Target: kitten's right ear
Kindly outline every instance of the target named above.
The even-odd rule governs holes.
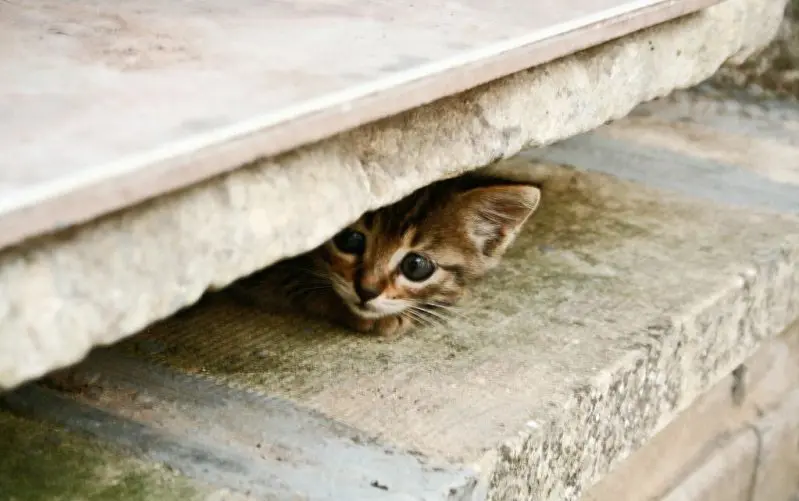
[[[516,237],[523,224],[538,207],[541,196],[540,190],[534,186],[523,184],[508,184],[470,189],[459,196],[459,211],[469,236],[479,251],[486,257],[495,260],[501,257]]]

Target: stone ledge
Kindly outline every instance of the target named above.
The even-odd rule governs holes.
[[[543,204],[496,273],[480,284],[450,327],[426,329],[390,342],[359,336],[280,311],[257,310],[235,302],[224,290],[122,342],[97,353],[78,369],[93,389],[73,396],[41,397],[27,387],[2,399],[10,408],[127,445],[146,444],[144,454],[230,490],[245,484],[256,499],[289,499],[296,494],[311,499],[572,501],[668,427],[676,417],[799,316],[799,128],[799,107],[774,102],[724,102],[692,90],[641,106],[624,119],[547,148],[532,150],[493,167],[511,177],[534,178],[542,184]],[[784,160],[774,165],[758,160],[776,154]]]
[[[766,44],[778,29],[785,0],[730,0],[706,10],[519,74],[276,158],[259,162],[225,176],[89,224],[0,252],[0,388],[7,388],[79,360],[94,346],[112,343],[196,301],[210,287],[219,287],[283,257],[310,249],[364,211],[393,202],[422,185],[516,154],[523,146],[549,144],[624,115],[638,103],[702,81],[729,59],[739,60]]]
[[[87,403],[192,443],[200,436],[214,445],[250,451],[258,436],[276,450],[292,451],[293,462],[280,464],[281,490],[308,494],[311,499],[338,499],[335,494],[369,487],[339,475],[340,455],[316,452],[310,444],[341,442],[342,438],[318,440],[305,424],[292,433],[278,431],[306,420],[275,422],[286,399],[312,416],[321,414],[358,432],[366,449],[350,460],[366,480],[389,487],[384,499],[414,499],[417,484],[429,488],[428,500],[577,500],[583,491],[668,425],[679,413],[752,354],[762,342],[780,333],[799,313],[799,217],[680,197],[600,174],[538,164],[535,171],[543,183],[544,205],[497,272],[476,290],[462,312],[467,316],[446,328],[427,329],[390,343],[356,336],[281,312],[255,310],[236,303],[223,291],[97,356],[84,371],[110,378]],[[123,377],[151,399],[145,410],[121,397],[129,392],[115,389]],[[191,380],[233,389],[222,399],[213,399],[210,389],[188,383],[173,389],[176,379],[165,368]],[[268,396],[257,408],[243,412],[235,394]],[[189,402],[200,402],[196,411],[175,415],[172,393]],[[419,473],[402,473],[409,452],[421,460]],[[256,498],[283,498],[266,484],[252,490]],[[461,484],[435,482],[429,468],[448,479],[461,475]],[[140,365],[127,371],[118,356],[135,357]],[[307,485],[297,477],[327,479],[331,483]],[[530,164],[520,161],[506,166],[530,172]],[[217,473],[213,477],[225,488],[231,476]],[[716,178],[690,183],[716,185]],[[427,480],[403,484],[411,476]]]

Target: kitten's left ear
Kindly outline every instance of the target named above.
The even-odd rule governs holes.
[[[521,227],[539,205],[541,194],[539,189],[531,185],[519,184],[509,184],[470,189],[460,195],[460,212],[466,226],[469,236],[484,256],[496,259],[500,257],[515,239]]]

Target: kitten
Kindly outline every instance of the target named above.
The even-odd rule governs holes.
[[[534,186],[473,175],[441,181],[420,189],[395,204],[367,213],[318,248],[303,255],[282,261],[265,270],[265,275],[248,279],[260,281],[268,274],[270,282],[279,284],[281,293],[304,312],[323,317],[361,332],[372,332],[383,335],[399,335],[420,324],[427,324],[445,318],[470,285],[497,264],[523,224],[539,205],[540,191]]]

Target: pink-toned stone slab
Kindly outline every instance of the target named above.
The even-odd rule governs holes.
[[[506,0],[484,1],[336,0],[198,0],[192,1],[8,0],[0,3],[0,248],[48,231],[78,223],[234,168],[261,156],[273,155],[511,73],[713,4],[718,0]]]

